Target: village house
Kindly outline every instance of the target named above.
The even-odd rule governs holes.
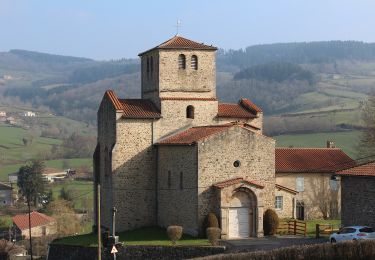
[[[293,208],[293,217],[301,220],[329,218],[339,218],[341,210],[340,206],[341,200],[341,191],[340,182],[335,176],[335,171],[356,165],[354,161],[339,148],[335,148],[333,142],[327,142],[327,148],[276,148],[276,183],[297,192],[293,200],[289,199],[282,202],[287,209]],[[281,217],[285,217],[290,214],[284,214],[283,210],[279,210],[276,206],[276,211]],[[276,201],[283,201],[282,195],[275,194],[281,198],[275,197]]]
[[[17,183],[18,179],[18,172],[12,172],[14,173],[9,173],[8,176],[8,182],[11,183]]]
[[[2,182],[0,182],[0,205],[4,205],[2,206],[9,205],[13,205],[12,195],[12,191],[13,189],[11,185],[6,184]]]
[[[4,111],[0,111],[0,117],[6,117],[7,115],[8,114]]]
[[[341,192],[342,196],[341,205],[342,210],[341,217],[342,225],[346,226],[355,225],[363,225],[370,226],[375,228],[375,204],[374,200],[375,190],[374,191],[375,183],[375,161],[371,161],[363,164],[346,169],[337,172],[337,176],[341,179]]]
[[[57,230],[57,225],[55,219],[44,214],[40,213],[36,211],[32,211],[30,215],[31,223],[31,237],[39,237],[48,235],[52,235],[56,234]],[[29,239],[29,214],[24,214],[20,215],[12,216],[13,226],[13,233],[16,239],[21,237],[25,239]]]
[[[45,180],[51,183],[57,181],[62,180],[68,177],[68,175],[67,171],[53,168],[45,168],[43,171],[42,175]]]
[[[242,98],[236,103],[220,103],[216,95],[216,64],[215,57],[216,47],[195,42],[179,36],[175,36],[167,41],[139,55],[141,59],[141,99],[121,99],[111,89],[105,93],[98,111],[98,142],[94,155],[94,173],[95,183],[101,182],[101,226],[112,229],[112,207],[117,207],[116,230],[121,231],[156,225],[163,227],[171,225],[181,225],[186,233],[194,235],[203,234],[203,222],[209,212],[215,213],[219,220],[222,231],[222,238],[249,237],[263,236],[263,213],[267,208],[275,209],[275,190],[290,194],[290,189],[275,185],[275,141],[263,134],[263,111],[248,99]]]
[[[36,113],[31,111],[25,111],[23,115],[25,117],[35,117],[36,115]]]

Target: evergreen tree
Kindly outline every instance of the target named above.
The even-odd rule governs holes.
[[[43,194],[44,190],[44,183],[42,175],[44,168],[44,162],[39,160],[33,160],[25,165],[20,167],[18,174],[18,179],[17,183],[23,196],[25,196],[28,201],[33,202],[35,206],[38,201],[39,196]]]

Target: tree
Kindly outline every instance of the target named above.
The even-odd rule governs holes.
[[[364,105],[361,116],[365,126],[365,129],[362,133],[362,135],[359,142],[358,148],[358,152],[360,156],[360,157],[364,157],[371,156],[375,154],[375,92],[372,92],[369,96],[367,101]]]
[[[71,202],[61,199],[51,201],[46,208],[46,214],[50,215],[56,219],[57,223],[57,230],[59,236],[65,236],[74,234],[80,231],[80,223],[79,219],[75,213]]]
[[[32,160],[25,165],[20,167],[18,174],[18,179],[17,183],[20,189],[22,195],[25,196],[28,202],[32,202],[36,205],[39,197],[44,191],[44,183],[42,175],[44,168],[44,162],[39,160]]]

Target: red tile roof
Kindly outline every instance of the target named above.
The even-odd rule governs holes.
[[[242,183],[250,185],[255,186],[258,188],[259,188],[263,189],[264,187],[265,186],[261,185],[254,181],[244,179],[240,177],[238,178],[230,179],[225,181],[214,184],[213,186],[220,189],[230,186],[235,184]]]
[[[139,54],[137,55],[141,56],[145,53],[146,53],[152,50],[159,49],[188,49],[209,50],[217,50],[217,48],[211,45],[211,46],[196,42],[193,41],[177,35],[153,48]]]
[[[354,167],[342,170],[337,172],[338,175],[359,176],[371,176],[375,177],[375,161],[371,161]]]
[[[205,126],[193,127],[181,132],[166,138],[158,142],[156,145],[190,145],[194,144],[198,141],[226,130],[231,127],[236,126],[241,127],[250,131],[257,130],[260,129],[249,124],[233,122],[234,123],[229,123],[221,125],[213,125]]]
[[[185,100],[189,101],[189,100],[206,101],[215,101],[218,99],[214,98],[198,98],[182,97],[161,97],[161,100]]]
[[[112,90],[108,90],[105,92],[105,96],[106,94],[114,106],[116,110],[122,110],[122,106],[117,97],[114,91]]]
[[[218,117],[233,118],[256,118],[258,113],[263,111],[257,106],[250,101],[250,100],[242,98],[238,103],[238,104],[227,103],[223,103],[219,104],[218,109]]]
[[[347,168],[355,165],[355,161],[345,154],[341,149],[335,148],[276,148],[275,154],[276,158],[276,173],[322,173],[327,172],[331,173],[341,169]]]
[[[53,218],[38,212],[34,211],[33,211],[30,216],[31,220],[31,227],[43,226],[55,221],[55,219]],[[28,214],[25,214],[21,215],[17,215],[13,217],[12,218],[14,224],[21,230],[28,229],[29,227],[29,216]]]
[[[153,103],[149,100],[145,99],[119,99],[115,93],[115,92],[111,90],[106,90],[105,94],[110,100],[117,111],[123,111],[122,118],[141,118],[139,119],[146,118],[159,118],[161,117],[160,113]]]
[[[278,189],[283,190],[289,192],[293,194],[297,194],[298,193],[297,191],[281,185],[277,184],[275,184],[275,187]]]
[[[152,102],[153,101],[142,99],[121,99],[119,100],[122,106],[124,112],[122,116],[124,118],[159,118],[161,117],[160,113]]]
[[[198,141],[207,137],[218,133],[224,131],[233,126],[233,124],[226,124],[224,125],[217,125],[207,126],[193,127],[186,130],[180,133],[176,134],[158,142],[158,145],[190,145],[195,143]]]

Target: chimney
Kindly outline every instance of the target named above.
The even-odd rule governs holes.
[[[329,141],[328,139],[327,144],[327,148],[335,148],[335,143],[333,141]]]

